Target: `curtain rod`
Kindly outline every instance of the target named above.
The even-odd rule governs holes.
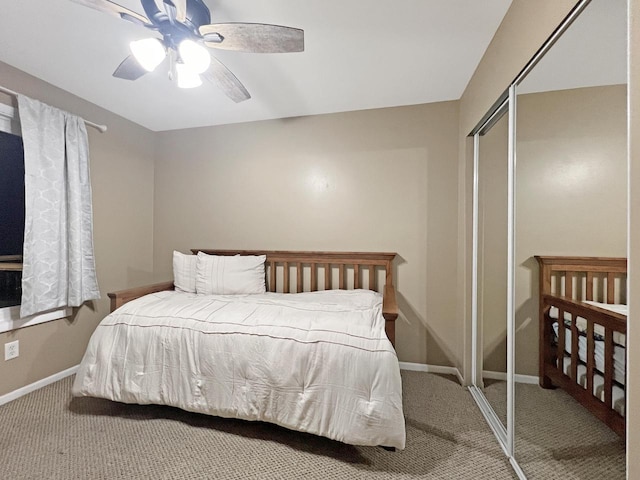
[[[90,126],[94,128],[95,128],[102,133],[106,132],[107,130],[107,126],[105,125],[96,124],[96,123],[83,119],[82,119],[86,125]],[[16,92],[11,90],[4,87],[0,86],[0,92],[8,94],[9,95],[16,96],[19,94]]]

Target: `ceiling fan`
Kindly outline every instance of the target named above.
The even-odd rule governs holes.
[[[268,24],[248,23],[223,23],[211,24],[210,10],[202,0],[140,0],[146,16],[119,5],[109,0],[71,0],[80,4],[145,27],[160,34],[162,38],[153,37],[131,42],[130,47],[132,54],[126,57],[113,73],[115,77],[130,80],[135,80],[152,71],[167,58],[169,62],[169,78],[176,81],[181,88],[197,87],[202,83],[201,76],[217,86],[236,103],[251,98],[249,92],[230,70],[208,52],[205,47],[256,53],[304,52],[304,31],[296,28]]]

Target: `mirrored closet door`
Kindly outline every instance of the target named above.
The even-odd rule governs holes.
[[[627,30],[627,0],[582,0],[474,130],[473,269],[472,296],[473,338],[472,393],[520,478],[625,479],[626,277],[628,185],[626,52]]]
[[[515,457],[527,478],[625,479],[624,402],[624,332],[615,325],[627,321],[597,310],[611,306],[620,313],[626,296],[627,209],[626,0],[592,0],[517,86],[515,209]],[[606,359],[605,337],[611,335],[610,348],[614,358]],[[605,382],[609,362],[613,368],[611,377]],[[600,303],[593,311],[584,301]]]
[[[475,347],[474,385],[472,391],[494,431],[506,443],[508,422],[507,381],[507,296],[507,225],[504,221],[508,210],[508,181],[509,122],[508,101],[504,101],[486,121],[474,135],[475,164],[474,171],[475,186],[474,199],[474,321]]]

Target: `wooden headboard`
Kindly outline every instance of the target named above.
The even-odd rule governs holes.
[[[563,256],[535,256],[540,268],[540,295],[549,295],[562,296],[579,301],[599,301],[603,303],[626,303],[626,289],[627,259],[619,257],[585,257]]]
[[[395,321],[398,315],[398,310],[393,279],[392,261],[397,254],[380,252],[329,252],[295,251],[241,250],[191,249],[192,253],[202,252],[211,255],[266,255],[265,267],[267,290],[271,292],[290,293],[335,289],[345,289],[364,288],[381,292],[383,296],[383,315],[385,319],[385,331],[390,341],[395,345]],[[108,294],[111,299],[111,312],[127,302],[144,295],[160,291],[173,289],[173,282],[165,282],[160,284],[134,288]]]

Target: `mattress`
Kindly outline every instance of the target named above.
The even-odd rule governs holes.
[[[312,433],[354,445],[381,445],[403,449],[405,445],[405,427],[402,406],[402,388],[398,361],[393,347],[385,335],[381,294],[366,290],[337,290],[302,294],[202,295],[170,291],[158,292],[129,302],[105,318],[95,330],[74,381],[73,394],[77,396],[93,396],[126,403],[171,405],[185,410],[219,416],[270,422],[295,430]]]

